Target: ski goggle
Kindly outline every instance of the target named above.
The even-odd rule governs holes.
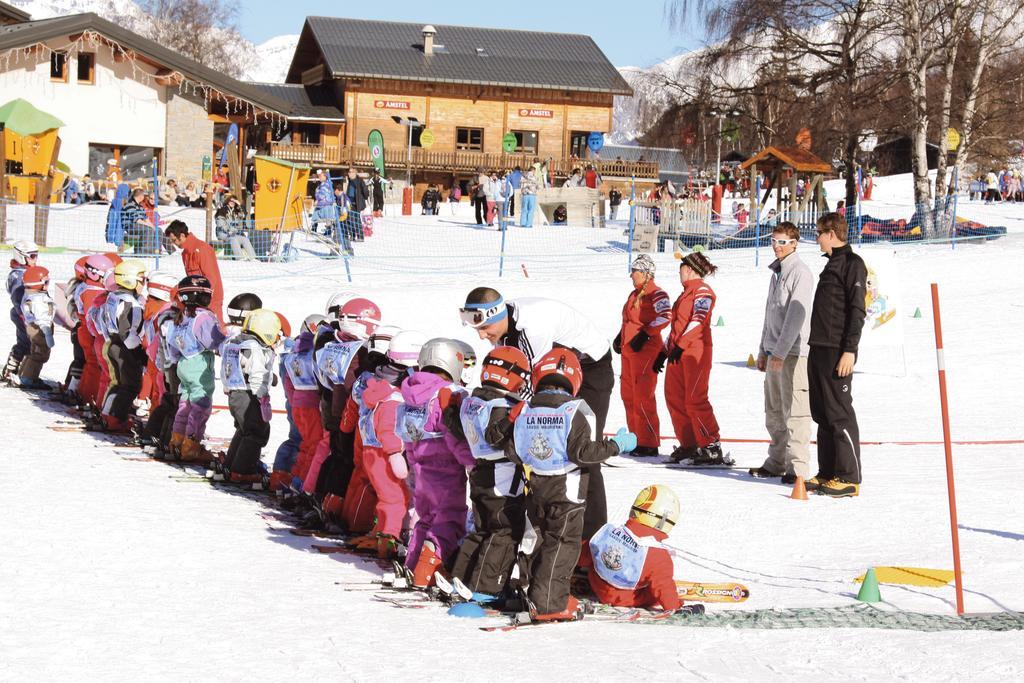
[[[495,301],[477,304],[468,304],[460,309],[460,317],[464,326],[468,326],[479,329],[479,328],[492,323],[497,322],[507,317],[507,309],[502,297]]]

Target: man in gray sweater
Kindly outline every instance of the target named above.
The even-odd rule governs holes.
[[[764,372],[765,424],[771,438],[767,458],[761,467],[749,469],[750,475],[759,478],[782,477],[782,483],[793,484],[797,477],[808,479],[810,473],[808,445],[811,421],[808,391],[807,356],[814,288],[814,279],[809,267],[795,254],[800,232],[792,222],[782,222],[774,229],[771,240],[776,259],[769,267],[773,274],[770,282],[757,364],[758,369]]]

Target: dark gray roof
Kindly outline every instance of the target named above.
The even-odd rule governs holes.
[[[92,12],[27,22],[0,27],[0,50],[21,47],[58,37],[90,30],[135,51],[164,66],[179,72],[198,82],[209,84],[231,96],[241,98],[267,110],[287,116],[290,111],[290,104],[260,89],[202,65],[193,60],[98,16]]]
[[[299,84],[285,84],[252,82],[251,85],[277,98],[287,102],[292,106],[288,119],[306,119],[320,121],[344,121],[345,117],[342,112],[339,99],[332,94],[329,88],[321,87],[310,87]]]
[[[297,83],[303,69],[313,65],[301,65],[300,53],[312,41],[322,55],[328,69],[334,77],[388,78],[438,83],[458,83],[582,91],[632,95],[632,89],[591,38],[585,35],[452,26],[435,24],[435,54],[429,57],[423,54],[422,24],[313,16],[307,18],[287,80]]]
[[[0,17],[19,22],[25,22],[30,20],[30,14],[5,2],[0,2]]]

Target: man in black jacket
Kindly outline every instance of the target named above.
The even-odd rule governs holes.
[[[852,403],[852,376],[865,315],[865,283],[867,271],[864,261],[854,253],[848,243],[848,227],[845,219],[839,213],[828,213],[817,220],[817,242],[828,262],[819,277],[812,307],[808,362],[809,396],[812,419],[817,423],[818,474],[807,482],[807,489],[835,497],[858,496],[861,477],[859,431]]]
[[[347,175],[345,183],[345,193],[348,199],[349,205],[348,217],[344,223],[343,227],[350,241],[362,242],[364,238],[361,215],[366,208],[366,204],[369,197],[369,191],[363,179],[357,175],[356,169],[350,167],[347,171]]]

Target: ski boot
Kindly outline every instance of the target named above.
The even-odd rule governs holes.
[[[697,447],[685,447],[681,445],[670,454],[668,463],[675,464],[685,463],[694,459],[698,455],[698,451]]]
[[[715,442],[705,447],[698,448],[697,456],[693,459],[691,464],[695,466],[732,466],[736,462],[728,455],[723,453],[719,442]]]
[[[422,545],[420,553],[415,567],[413,570],[413,586],[420,588],[428,588],[435,583],[435,575],[442,566],[442,560],[436,551],[436,546],[431,540],[425,540]]]
[[[340,525],[342,520],[343,498],[331,493],[327,493],[324,497],[320,505],[320,510],[325,527]]]
[[[200,441],[191,438],[185,437],[181,442],[178,458],[182,463],[209,464],[215,457],[204,447]]]
[[[180,454],[181,448],[185,440],[185,435],[182,433],[173,432],[167,446],[166,452],[168,457],[164,459],[173,461],[180,459]]]
[[[14,356],[13,350],[9,355],[5,365],[1,371],[0,369],[0,382],[13,385],[13,378],[16,377],[22,361]]]
[[[383,560],[393,560],[405,557],[405,548],[401,543],[399,539],[389,535],[381,534],[378,538],[376,553],[377,558]]]
[[[372,533],[357,537],[346,543],[346,546],[356,552],[363,553],[376,553],[378,546],[378,534]]]
[[[567,602],[566,608],[558,612],[541,614],[537,612],[535,607],[531,606],[530,612],[530,619],[535,623],[541,623],[567,621],[575,621],[582,620],[587,611],[587,606],[576,598],[570,595]]]

